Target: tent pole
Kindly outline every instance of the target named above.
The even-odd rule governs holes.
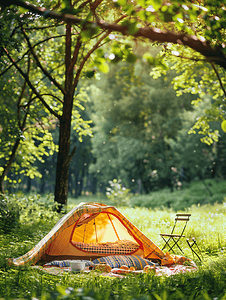
[[[86,223],[85,225],[83,239],[83,244],[85,242],[85,238],[86,228]]]
[[[118,239],[119,241],[120,239],[118,235],[114,225],[108,213],[107,214],[113,228]]]
[[[96,243],[98,243],[97,233],[95,220],[94,218],[94,223],[96,236]]]

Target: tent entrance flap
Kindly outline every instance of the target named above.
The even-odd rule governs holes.
[[[102,212],[93,219],[87,222],[86,218],[86,223],[81,225],[81,222],[79,222],[80,226],[78,228],[76,223],[75,225],[70,240],[71,244],[80,250],[84,251],[91,252],[99,253],[103,251],[106,253],[113,253],[114,251],[119,252],[125,254],[129,254],[133,253],[139,249],[140,245],[135,239],[128,231],[124,224],[114,214],[107,212]]]

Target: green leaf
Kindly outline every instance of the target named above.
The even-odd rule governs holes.
[[[147,16],[146,15],[146,11],[142,10],[140,11],[139,11],[137,15],[138,15],[138,16],[142,21],[146,21]]]
[[[146,1],[144,0],[138,0],[137,3],[138,4],[143,7],[145,7],[146,3]]]
[[[137,22],[131,22],[130,24],[129,22],[128,28],[129,34],[134,35],[139,29],[137,26]]]
[[[97,49],[95,52],[95,53],[97,56],[98,57],[102,58],[104,55],[103,49]]]
[[[86,72],[86,77],[88,78],[92,78],[94,76],[95,72],[93,69],[92,71],[90,71]]]
[[[151,4],[155,10],[158,10],[162,5],[162,1],[160,0],[155,0],[151,1]]]
[[[221,127],[224,132],[226,132],[226,120],[225,120],[221,123]]]
[[[91,31],[89,30],[85,30],[81,32],[81,38],[82,42],[87,42],[91,37]]]
[[[135,9],[134,11],[134,6],[132,5],[127,5],[126,10],[125,11],[127,15],[132,16],[130,15],[135,15],[136,13]]]
[[[19,11],[22,15],[23,14],[29,11],[29,10],[22,7],[19,7]]]
[[[123,6],[127,5],[127,0],[118,0],[117,2],[120,6],[124,7]]]
[[[100,63],[102,64],[98,64],[98,68],[101,72],[105,73],[108,73],[109,71],[109,67],[107,63]]]
[[[146,52],[143,56],[143,60],[148,62],[149,64],[153,65],[154,64],[154,60],[155,60],[153,56],[152,58],[152,55],[150,53]]]
[[[114,59],[110,61],[113,63],[119,63],[117,62],[122,61],[122,56],[119,56],[116,54]]]
[[[81,34],[81,40],[84,42],[86,42],[91,39],[93,35],[97,34],[99,30],[99,27],[95,25],[91,25],[90,28],[87,29],[82,31]]]
[[[62,0],[61,5],[62,9],[69,9],[70,8],[70,4],[69,0]]]
[[[135,63],[137,59],[137,56],[132,53],[129,53],[126,58],[126,61],[130,63]]]
[[[172,22],[173,20],[173,16],[170,12],[166,11],[162,13],[162,18],[164,22]]]

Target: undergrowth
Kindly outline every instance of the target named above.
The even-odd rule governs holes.
[[[181,210],[185,210],[193,205],[199,205],[221,203],[225,202],[224,198],[226,198],[226,180],[214,179],[207,179],[202,181],[194,181],[190,183],[184,183],[180,188],[173,191],[172,193],[170,189],[165,189],[157,191],[154,191],[148,194],[139,194],[131,195],[130,201],[128,206],[133,207],[144,207],[154,209],[156,208],[159,209],[171,208],[175,211]],[[68,202],[69,206],[78,204],[81,202],[98,202],[107,204],[114,205],[114,202],[109,199],[103,194],[92,195],[90,192],[89,195],[83,195],[76,199],[69,197]]]

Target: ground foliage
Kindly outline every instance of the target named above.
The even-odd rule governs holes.
[[[28,266],[17,268],[8,266],[6,262],[8,257],[17,257],[27,252],[48,232],[61,216],[55,212],[53,204],[53,196],[45,199],[37,195],[28,197],[20,195],[8,197],[7,201],[16,203],[20,206],[18,223],[6,232],[1,229],[0,234],[0,296],[4,299],[82,299],[86,300],[119,299],[131,300],[166,299],[225,299],[226,273],[226,248],[224,227],[226,211],[226,200],[223,193],[221,203],[188,206],[184,210],[193,214],[186,233],[189,238],[195,236],[202,251],[203,259],[201,263],[195,257],[193,258],[199,267],[198,271],[186,274],[179,274],[168,277],[158,277],[151,274],[141,274],[137,276],[128,276],[124,278],[108,278],[95,273],[86,274],[72,274],[66,273],[61,276],[51,275]],[[120,207],[120,211],[128,217],[135,225],[158,245],[162,246],[159,236],[160,232],[168,231],[172,226],[175,210],[163,206],[155,209],[140,207]],[[184,244],[183,248],[187,257],[192,257],[190,250]],[[197,185],[190,187],[191,194],[198,189]],[[160,199],[161,195],[156,192],[155,197]],[[88,202],[97,199],[89,197]],[[202,191],[202,181],[198,188]],[[216,186],[212,181],[212,191]]]

